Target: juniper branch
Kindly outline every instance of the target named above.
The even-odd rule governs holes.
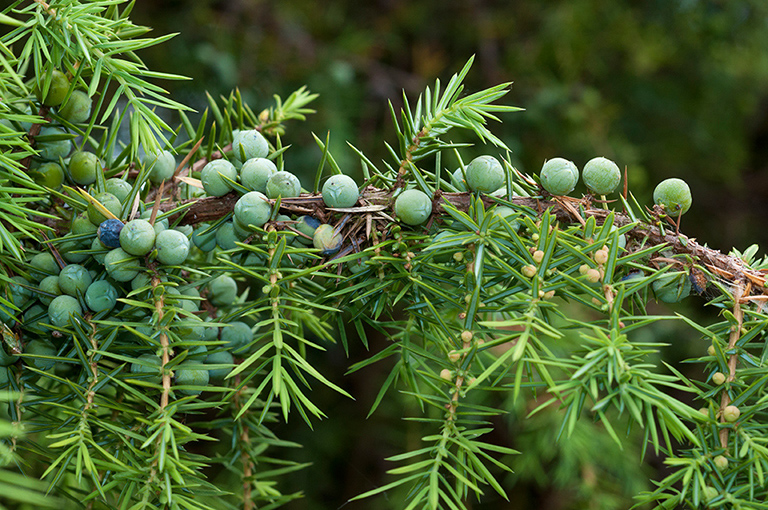
[[[609,215],[613,214],[613,223],[617,226],[635,225],[625,234],[649,246],[666,246],[675,253],[688,255],[694,264],[698,264],[714,273],[722,280],[734,284],[743,278],[749,283],[747,292],[740,298],[742,302],[766,299],[766,276],[763,272],[753,269],[739,257],[726,254],[701,244],[694,238],[663,228],[661,218],[656,225],[641,221],[635,221],[627,214],[608,211],[599,207],[592,207],[592,200],[588,197],[579,199],[571,197],[514,197],[502,200],[486,195],[481,195],[481,199],[486,207],[501,203],[507,203],[525,210],[541,213],[548,209],[564,224],[581,223],[592,216],[601,226]],[[368,205],[341,210],[325,207],[321,194],[305,193],[298,197],[282,198],[280,202],[280,211],[287,214],[312,214],[324,221],[329,221],[335,213],[342,212],[356,216],[373,215],[382,231],[393,216],[390,191],[369,186],[361,194],[361,203]],[[167,211],[184,204],[193,203],[180,219],[174,215],[170,220],[190,225],[217,220],[232,212],[239,196],[235,191],[221,197],[211,197],[187,200],[180,203],[162,203],[161,209]],[[446,193],[437,192],[434,200],[433,219],[438,219],[445,215],[444,204],[449,204],[461,211],[467,211],[473,194],[469,192]]]

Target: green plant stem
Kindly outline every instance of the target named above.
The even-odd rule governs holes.
[[[162,351],[161,361],[162,379],[162,391],[160,405],[161,413],[168,406],[171,386],[171,372],[165,369],[170,361],[171,351],[167,334],[165,331],[161,331],[159,338]],[[164,315],[164,298],[161,296],[155,303],[155,310],[157,314],[156,324],[160,324]],[[161,282],[158,276],[153,275],[152,280],[152,288],[153,292]]]
[[[252,497],[252,490],[253,462],[249,453],[250,443],[248,421],[246,417],[247,411],[240,417],[239,424],[242,430],[238,436],[239,446],[241,450],[241,462],[243,466],[242,484],[243,490],[243,510],[254,510],[255,506]],[[247,389],[247,384],[236,391],[233,399],[235,416],[239,414],[241,407],[241,396]],[[234,386],[239,388],[241,381],[239,373],[234,380]]]

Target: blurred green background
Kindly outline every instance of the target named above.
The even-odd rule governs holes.
[[[347,173],[359,172],[357,161],[344,142],[348,139],[376,161],[386,157],[383,141],[394,142],[387,100],[400,107],[402,89],[413,99],[438,76],[444,82],[474,54],[477,61],[466,82],[470,91],[513,80],[506,102],[526,109],[506,116],[494,130],[512,150],[512,162],[525,173],[536,173],[545,159],[559,156],[573,160],[579,167],[594,156],[607,156],[628,169],[630,189],[646,204],[657,181],[673,176],[685,179],[693,190],[693,207],[683,220],[682,231],[715,249],[742,249],[753,243],[768,246],[768,230],[761,224],[768,216],[768,3],[764,0],[649,0],[642,2],[591,0],[516,2],[473,0],[454,2],[387,0],[358,1],[155,0],[135,4],[134,21],[154,27],[156,34],[180,32],[171,42],[140,54],[150,68],[192,76],[193,81],[165,83],[176,98],[199,109],[205,108],[204,90],[224,95],[237,85],[255,110],[271,105],[273,93],[284,96],[303,84],[321,95],[307,124],[289,129],[285,142],[294,145],[285,158],[290,170],[301,175],[314,174],[320,155],[309,133],[332,133],[332,151]],[[330,419],[317,424],[313,433],[297,420],[277,431],[306,445],[294,457],[316,463],[288,481],[289,488],[307,493],[289,508],[392,508],[398,497],[344,504],[349,497],[388,481],[383,472],[392,466],[380,459],[419,443],[401,417],[416,412],[394,400],[358,429],[371,403],[388,367],[343,377],[350,362],[339,349],[324,354],[322,363],[333,380],[344,380],[358,401],[349,403],[319,387],[315,394]],[[628,508],[649,467],[639,466],[639,453],[600,443],[586,423],[579,441],[553,446],[550,435],[533,433],[537,427],[557,427],[558,417],[545,415],[523,428],[514,416],[525,411],[510,404],[513,418],[503,418],[498,440],[529,452],[505,486],[515,485],[512,504],[494,500],[476,508]],[[694,349],[683,346],[669,352],[672,361],[702,354],[700,345]],[[667,325],[657,340],[673,340],[681,333]],[[662,469],[659,462],[651,458],[650,469]],[[351,352],[353,362],[366,353]]]

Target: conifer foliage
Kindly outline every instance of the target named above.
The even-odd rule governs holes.
[[[768,261],[755,258],[757,248],[725,255],[686,237],[680,217],[693,203],[686,184],[670,178],[649,206],[638,203],[626,187],[615,192],[618,165],[603,158],[589,170],[591,194],[567,197],[579,180],[578,166],[554,153],[540,174],[511,167],[504,141],[492,134],[491,125],[519,109],[502,104],[510,83],[468,93],[462,86],[473,60],[445,83],[437,82],[399,112],[390,104],[395,137],[386,161],[375,162],[350,143],[362,166],[361,183],[344,174],[322,138],[314,137],[320,154],[313,182],[301,182],[290,170],[290,146],[284,143],[308,113],[315,95],[303,88],[265,108],[246,105],[238,91],[214,99],[197,120],[161,89],[161,81],[183,77],[146,69],[139,51],[167,40],[130,21],[132,2],[63,0],[16,1],[0,13],[0,260],[2,339],[0,350],[0,464],[0,506],[24,502],[40,507],[148,509],[276,508],[301,495],[283,491],[281,480],[306,466],[285,460],[284,451],[299,445],[274,433],[278,421],[331,419],[312,400],[318,383],[350,397],[308,354],[367,341],[372,333],[388,338],[388,346],[349,368],[356,372],[380,362],[390,370],[369,412],[376,413],[384,399],[411,398],[423,436],[417,446],[393,456],[388,479],[356,499],[396,493],[392,508],[469,508],[474,501],[511,497],[509,477],[522,453],[491,439],[495,417],[506,412],[503,402],[527,401],[529,422],[554,409],[562,419],[551,437],[567,443],[585,421],[621,446],[640,433],[643,454],[661,454],[670,469],[652,490],[635,495],[638,506],[665,508],[765,508],[768,428],[765,424],[765,272]],[[691,381],[676,367],[655,362],[662,344],[648,341],[641,331],[666,319],[681,322],[708,347],[695,361],[707,376]],[[676,302],[693,293],[704,294],[723,320],[706,326],[684,316],[650,314],[649,301]],[[489,154],[465,163],[464,144],[451,141],[459,130],[470,134]],[[174,129],[158,110],[172,110],[182,121]]]

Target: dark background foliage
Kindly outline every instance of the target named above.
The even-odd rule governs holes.
[[[358,163],[344,141],[349,140],[376,161],[385,157],[383,140],[393,141],[387,99],[399,107],[403,88],[412,99],[438,76],[444,81],[476,53],[476,63],[466,82],[472,91],[504,81],[515,82],[507,101],[526,110],[505,117],[495,131],[514,152],[509,156],[522,172],[535,173],[546,158],[564,156],[581,166],[593,156],[605,156],[628,168],[630,189],[646,204],[657,181],[673,176],[685,179],[693,189],[694,205],[683,221],[682,231],[722,250],[768,244],[768,233],[762,224],[768,212],[768,3],[761,0],[653,0],[645,2],[607,2],[602,0],[418,2],[399,0],[357,1],[156,0],[136,3],[135,22],[155,27],[156,33],[181,32],[177,39],[141,54],[150,68],[190,75],[195,81],[167,83],[176,98],[199,109],[205,108],[204,90],[221,95],[238,86],[254,107],[267,107],[274,93],[285,95],[304,83],[320,95],[308,124],[287,134],[286,142],[294,145],[285,160],[296,174],[308,176],[314,172],[320,155],[309,133],[332,133],[332,150],[346,172],[356,175]],[[332,419],[317,423],[311,432],[298,420],[288,425],[290,437],[306,445],[298,457],[316,462],[294,478],[295,488],[305,488],[307,497],[290,508],[337,508],[349,497],[386,481],[384,457],[419,443],[400,418],[410,412],[392,400],[361,428],[349,428],[362,422],[383,378],[372,369],[344,378],[349,363],[340,349],[325,354],[326,374],[345,381],[357,402],[342,401],[336,393],[317,400]],[[544,415],[521,426],[524,409],[510,405],[512,412],[500,428],[501,442],[534,450],[519,462],[514,503],[503,508],[627,508],[639,470],[637,451],[619,452],[612,443],[602,444],[588,434],[569,445],[553,447],[550,435],[535,435],[537,428],[558,427],[558,417]],[[673,361],[697,355],[682,345],[669,354]],[[385,501],[364,501],[344,508],[388,508]],[[366,355],[360,347],[353,347],[352,360]],[[468,149],[467,155],[480,154],[487,148]],[[664,340],[676,337],[675,330],[667,329]]]

